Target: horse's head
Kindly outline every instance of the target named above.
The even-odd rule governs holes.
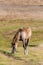
[[[12,47],[11,45],[12,49],[12,52],[10,53],[14,54],[15,52],[15,42],[13,42],[11,43]]]
[[[18,45],[17,41],[12,41],[11,46],[12,44],[12,53],[14,54],[16,51]]]

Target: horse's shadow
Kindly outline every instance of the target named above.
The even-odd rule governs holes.
[[[39,45],[27,45],[30,47],[37,47]]]
[[[14,56],[16,55],[10,53],[10,52],[4,50],[0,50],[0,53],[5,55],[6,56],[10,58],[13,58],[15,60],[16,59],[17,60],[21,60],[26,62],[24,59],[18,56]],[[29,47],[36,47],[38,45],[29,45]],[[18,51],[17,50],[17,52],[18,52]]]
[[[0,50],[0,53],[5,55],[9,57],[12,56],[10,52],[9,54],[9,52],[4,50]]]
[[[9,58],[13,58],[15,60],[21,60],[27,62],[25,60],[18,56],[14,56],[16,55],[10,53],[10,52],[4,50],[0,50],[0,53],[3,54]],[[18,52],[18,51],[17,50],[17,52]]]

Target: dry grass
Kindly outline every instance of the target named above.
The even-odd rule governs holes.
[[[0,0],[0,20],[10,20],[14,19],[12,20],[17,19],[43,19],[43,1],[41,0],[24,0],[26,1],[22,0]]]
[[[12,4],[23,5],[43,5],[43,0],[24,0],[26,1],[22,0],[17,0],[19,1],[15,0],[0,0],[3,2],[8,4]]]

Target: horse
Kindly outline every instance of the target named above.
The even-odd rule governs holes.
[[[16,51],[18,45],[18,41],[22,41],[24,50],[24,54],[27,55],[28,55],[28,43],[30,40],[32,32],[30,27],[22,27],[24,28],[19,28],[16,32],[12,40],[12,44],[11,42],[12,48],[12,53],[14,54]]]

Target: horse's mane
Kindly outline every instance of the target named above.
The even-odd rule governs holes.
[[[13,40],[15,43],[18,39],[20,31],[20,29],[16,31],[14,37],[13,36]]]

